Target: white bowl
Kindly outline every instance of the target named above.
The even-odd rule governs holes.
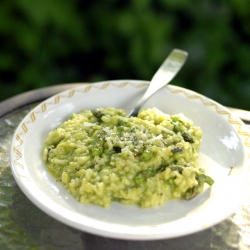
[[[191,201],[177,200],[170,201],[161,207],[146,209],[142,209],[137,206],[126,206],[114,202],[109,209],[93,205],[84,205],[77,202],[47,171],[41,159],[43,145],[48,132],[54,129],[73,113],[79,112],[83,109],[93,109],[99,107],[110,107],[123,108],[129,112],[133,108],[148,86],[148,82],[129,80],[120,80],[116,81],[102,82],[92,84],[85,84],[81,86],[61,93],[50,98],[37,106],[25,117],[16,130],[12,142],[10,154],[12,172],[18,184],[26,196],[39,208],[56,219],[68,225],[83,231],[112,238],[140,240],[165,239],[185,235],[203,230],[216,224],[230,216],[245,200],[249,194],[249,182],[250,134],[248,129],[239,118],[234,115],[227,109],[221,105],[195,92],[182,88],[169,85],[158,92],[146,103],[145,107],[156,107],[168,114],[183,113],[194,122],[194,124],[201,127],[203,132],[203,142],[200,150],[199,165],[206,169],[206,173],[215,180],[215,184],[206,190]]]

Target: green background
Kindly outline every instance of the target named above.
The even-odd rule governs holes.
[[[2,0],[0,11],[0,101],[22,92],[46,86],[76,82],[93,82],[101,80],[130,79],[150,80],[154,73],[173,48],[179,48],[189,52],[189,57],[187,62],[172,84],[191,89],[207,96],[225,105],[250,110],[250,14],[249,1],[243,0],[192,1],[188,0],[123,0],[119,1],[109,0],[102,1],[98,0],[87,1],[77,0]]]

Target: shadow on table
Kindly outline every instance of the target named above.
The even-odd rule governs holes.
[[[235,226],[230,220],[226,220],[219,225],[198,233],[183,237],[165,240],[149,241],[135,241],[119,240],[101,237],[93,235],[86,233],[81,233],[81,237],[84,250],[87,249],[101,250],[105,249],[134,250],[167,250],[165,249],[174,250],[185,250],[189,249],[196,250],[209,250],[213,249],[220,250],[233,250],[238,249],[238,245],[239,237],[235,235]]]
[[[209,229],[190,235],[173,239],[150,241],[136,241],[120,240],[102,237],[79,231],[68,226],[52,218],[33,205],[20,191],[13,198],[12,209],[13,207],[13,221],[20,226],[39,249],[44,250],[50,249],[57,250],[103,250],[107,249],[110,250],[114,249],[125,250],[163,250],[167,249],[174,250],[185,250],[189,249],[196,250],[209,250],[213,249],[220,250],[231,250],[238,249],[239,236],[237,232],[237,226],[229,219]]]

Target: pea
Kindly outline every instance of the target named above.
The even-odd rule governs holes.
[[[127,158],[129,154],[129,152],[123,151],[125,152],[121,152],[121,157],[123,158]]]
[[[145,150],[144,152],[143,150],[142,157],[144,161],[148,161],[152,158],[153,154],[151,151],[147,150]]]
[[[102,152],[101,151],[100,149],[94,149],[92,152],[92,156],[100,156]]]
[[[175,122],[174,128],[174,132],[177,132],[175,133],[179,132],[183,132],[185,129],[184,125],[182,123],[178,122],[176,124]]]
[[[107,155],[111,154],[111,151],[107,149],[105,149],[104,152],[105,155]]]
[[[176,186],[174,181],[176,177],[171,177],[167,180],[167,184],[168,183],[170,187],[175,187]]]
[[[170,119],[174,122],[180,121],[179,120],[179,118],[177,117],[173,117]]]
[[[134,181],[135,181],[135,185],[138,187],[142,184],[143,180],[144,179],[142,174],[137,174],[139,175],[135,176]]]

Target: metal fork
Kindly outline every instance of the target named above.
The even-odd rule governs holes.
[[[177,74],[184,64],[188,55],[189,54],[185,51],[177,49],[174,49],[166,59],[158,70],[153,77],[148,88],[143,96],[139,101],[132,111],[129,113],[129,117],[133,116],[137,116],[140,109],[143,104],[155,93],[170,82],[175,76]]]

